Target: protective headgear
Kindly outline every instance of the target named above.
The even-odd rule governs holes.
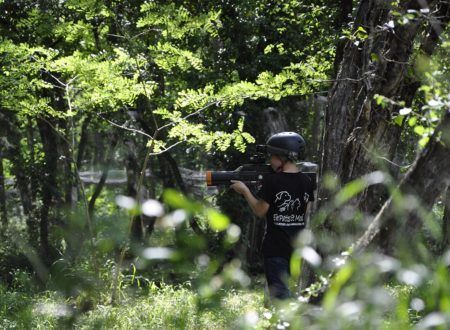
[[[298,160],[302,160],[305,156],[305,149],[306,145],[305,141],[302,136],[294,132],[283,132],[272,135],[267,141],[266,144],[266,151],[270,154],[275,155],[284,156],[293,161]]]

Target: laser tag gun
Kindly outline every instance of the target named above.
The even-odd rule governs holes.
[[[206,171],[206,182],[207,186],[221,186],[230,185],[232,180],[236,180],[241,181],[247,185],[251,186],[255,186],[262,182],[265,175],[270,174],[274,172],[270,165],[266,164],[265,161],[267,153],[266,149],[266,145],[256,145],[256,154],[250,157],[249,163],[238,167],[235,171]],[[304,173],[311,177],[314,186],[316,182],[316,175],[315,171],[318,165],[307,162],[297,163],[297,164],[303,173]]]
[[[265,164],[265,145],[256,145],[256,154],[250,157],[249,164],[245,164],[232,171],[206,171],[206,180],[207,186],[217,186],[230,185],[232,180],[236,180],[241,181],[248,185],[255,185],[262,181],[265,175],[274,172],[270,165]]]

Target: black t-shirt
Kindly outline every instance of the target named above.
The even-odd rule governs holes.
[[[308,175],[301,173],[291,173],[281,172],[267,175],[264,177],[261,188],[258,192],[257,196],[267,202],[270,206],[266,215],[266,230],[263,241],[262,253],[265,257],[280,256],[289,258],[293,250],[292,243],[298,233],[305,227],[306,223],[305,215],[307,203],[314,200],[314,194],[315,184]]]

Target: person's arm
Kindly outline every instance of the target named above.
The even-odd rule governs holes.
[[[265,201],[264,200],[255,198],[253,194],[251,193],[249,189],[243,182],[239,181],[231,180],[232,184],[233,183],[230,187],[236,191],[237,192],[243,195],[255,215],[261,218],[265,216],[269,208],[269,204]]]

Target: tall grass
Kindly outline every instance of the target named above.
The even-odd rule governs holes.
[[[263,297],[261,291],[240,291],[232,290],[225,292],[219,303],[204,308],[198,302],[199,296],[186,285],[179,286],[165,285],[157,288],[153,283],[151,289],[145,294],[137,295],[131,291],[123,292],[120,305],[113,306],[106,303],[93,306],[93,309],[85,313],[77,313],[78,306],[76,301],[64,300],[54,292],[47,292],[34,294],[6,291],[3,287],[0,292],[0,329],[57,329],[69,327],[76,329],[218,329],[241,328],[257,328],[269,325],[264,319],[264,313],[268,311],[262,306]]]

